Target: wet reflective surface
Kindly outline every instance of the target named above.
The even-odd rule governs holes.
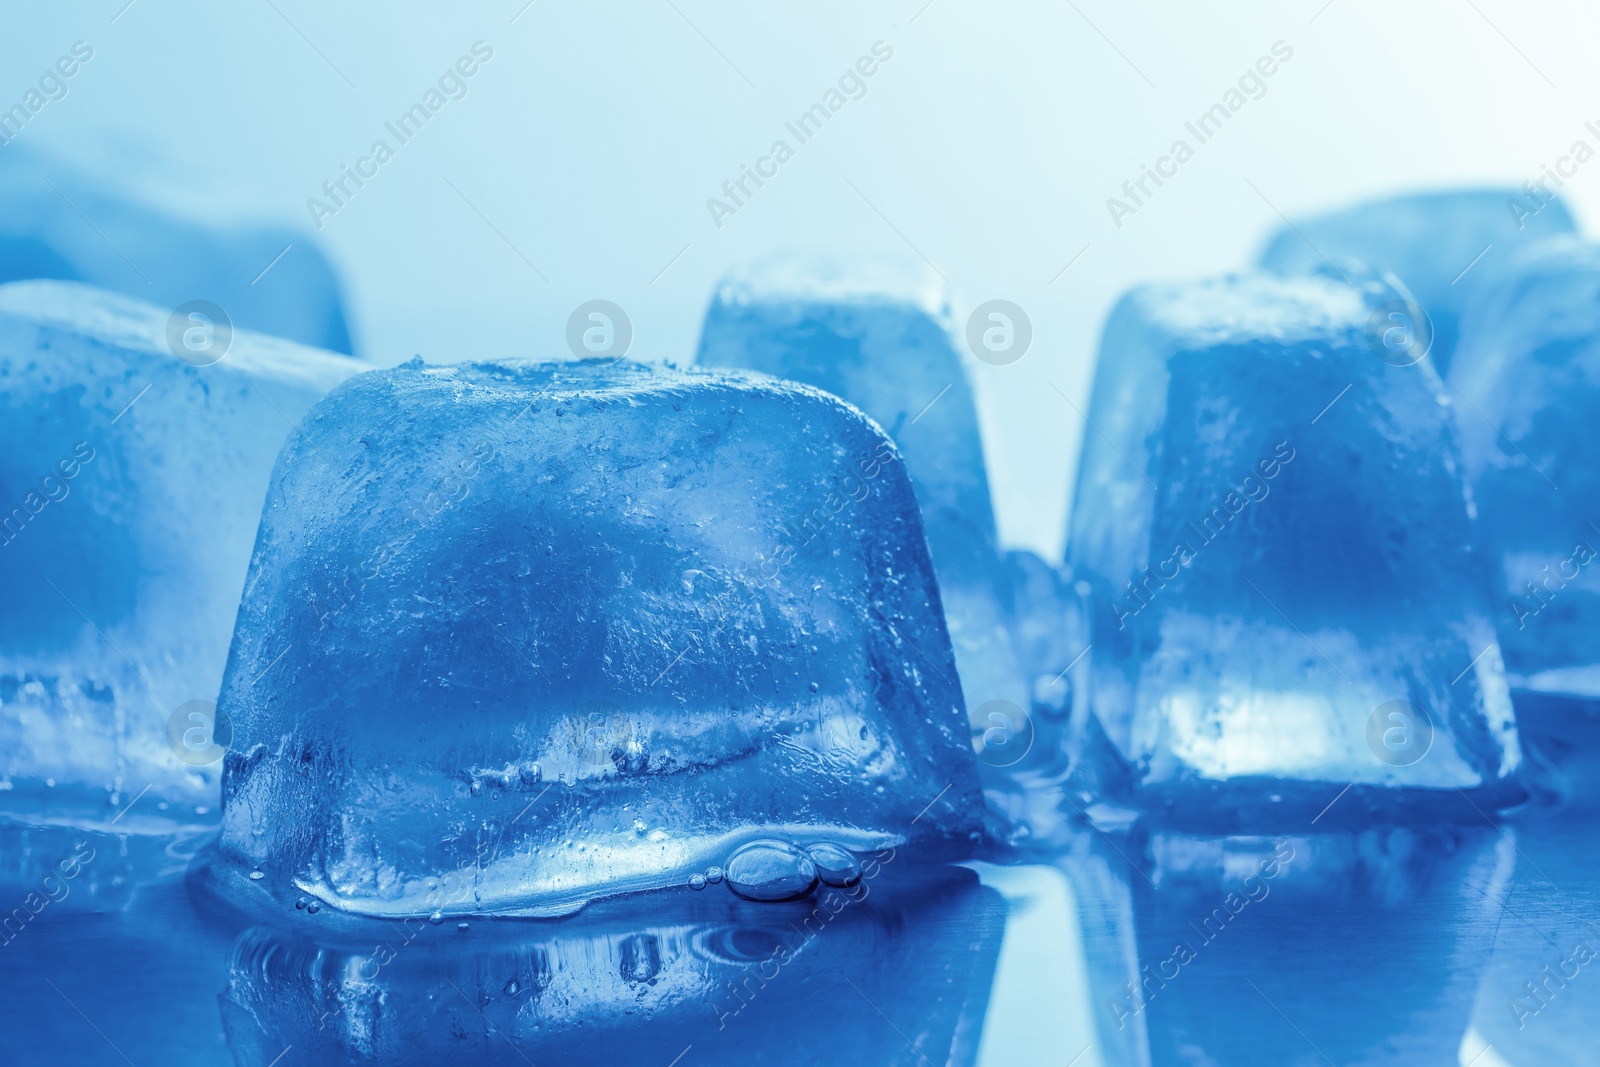
[[[1062,827],[1049,848],[957,866],[919,867],[890,850],[861,857],[860,880],[789,902],[750,902],[720,885],[619,898],[558,920],[369,920],[275,900],[263,888],[217,892],[205,863],[211,832],[156,833],[130,816],[135,835],[0,823],[0,1001],[8,1015],[6,1063],[294,1065],[331,1064],[772,1063],[1173,1065],[1358,1064],[1550,1065],[1591,1062],[1600,1027],[1600,798],[1595,719],[1558,707],[1523,731],[1565,800],[1504,820],[1418,828],[1276,827],[1272,834],[1223,837],[1145,828]]]

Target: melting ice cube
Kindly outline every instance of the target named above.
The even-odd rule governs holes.
[[[1537,691],[1600,698],[1600,510],[1600,468],[1593,455],[1593,432],[1600,413],[1600,247],[1564,237],[1530,248],[1513,260],[1503,282],[1490,291],[1463,321],[1462,343],[1450,378],[1466,399],[1459,411],[1468,470],[1496,583],[1495,620],[1514,684]]]
[[[1102,343],[1069,540],[1074,571],[1093,585],[1092,710],[1148,803],[1204,797],[1212,804],[1175,808],[1174,815],[1245,816],[1246,810],[1214,805],[1216,783],[1230,782],[1229,797],[1315,812],[1345,785],[1441,790],[1501,787],[1520,759],[1505,677],[1489,614],[1488,591],[1473,548],[1456,435],[1440,381],[1426,360],[1401,366],[1368,327],[1375,312],[1364,290],[1324,278],[1245,275],[1190,284],[1142,287],[1123,298],[1109,320]]]
[[[354,378],[310,414],[279,460],[241,610],[222,700],[237,734],[226,762],[221,870],[252,869],[344,909],[378,915],[415,913],[448,890],[453,911],[554,914],[621,892],[689,883],[754,839],[775,838],[800,847],[826,840],[856,851],[911,840],[929,855],[968,845],[982,811],[956,673],[911,486],[893,444],[857,411],[811,388],[741,373],[667,370],[611,361],[430,367],[416,362]]]
[[[296,419],[333,385],[362,368],[352,359],[278,340],[184,320],[174,328],[169,312],[71,282],[18,282],[0,287],[0,584],[8,601],[0,616],[0,774],[6,806],[28,814],[112,819],[149,785],[151,794],[120,830],[167,805],[216,810],[221,751],[226,742],[211,716],[273,459]]]
[[[969,713],[998,700],[1020,711],[1028,706],[1027,690],[1006,627],[1011,595],[996,544],[996,531],[973,394],[964,362],[953,341],[947,292],[938,276],[889,261],[850,262],[790,255],[775,257],[727,278],[716,291],[707,314],[697,360],[701,365],[749,368],[813,385],[848,401],[876,421],[900,447],[918,499]],[[975,718],[974,727],[980,736],[989,722]]]
[[[1498,275],[1515,248],[1544,237],[1572,232],[1575,225],[1565,205],[1553,192],[1529,188],[1472,190],[1405,195],[1366,202],[1320,216],[1295,221],[1276,232],[1261,257],[1261,266],[1277,272],[1300,273],[1355,259],[1399,275],[1431,320],[1431,357],[1441,376],[1448,372],[1457,342],[1460,316],[1469,307],[1479,287]]]

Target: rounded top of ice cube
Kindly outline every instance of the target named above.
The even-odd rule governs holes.
[[[907,840],[934,851],[966,846],[982,808],[951,649],[918,512],[898,453],[876,424],[818,389],[752,374],[600,360],[429,366],[417,361],[350,380],[310,413],[280,457],[243,600],[221,703],[236,732],[225,770],[223,854],[340,907],[382,915],[418,910],[443,878],[471,881],[466,911],[560,913],[601,895],[686,883],[753,838],[833,842],[858,850]]]
[[[922,261],[886,255],[842,255],[835,253],[802,251],[775,253],[727,274],[717,288],[716,299],[730,304],[801,301],[815,303],[863,304],[901,304],[916,308],[939,321],[950,320],[950,296],[947,282]]]
[[[1113,313],[1113,319],[1131,316],[1164,334],[1181,347],[1209,347],[1222,344],[1268,341],[1286,343],[1344,336],[1363,327],[1371,311],[1362,288],[1325,273],[1285,276],[1248,272],[1187,282],[1152,284],[1137,287],[1124,296]]]

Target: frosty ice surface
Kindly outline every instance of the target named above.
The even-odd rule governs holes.
[[[0,583],[6,602],[0,623],[0,801],[31,816],[105,818],[150,785],[152,794],[122,828],[165,803],[215,808],[220,764],[209,724],[272,463],[295,418],[332,386],[361,367],[351,359],[240,331],[224,337],[185,319],[175,349],[169,312],[71,282],[18,282],[0,288]]]
[[[1075,574],[1093,585],[1092,709],[1142,797],[1151,804],[1202,795],[1218,819],[1240,816],[1248,799],[1315,812],[1346,784],[1389,792],[1490,788],[1504,781],[1520,760],[1508,694],[1471,533],[1455,432],[1440,381],[1426,361],[1399,366],[1368,329],[1374,310],[1363,290],[1325,278],[1244,275],[1190,284],[1140,287],[1121,300],[1104,332],[1069,541]]]
[[[260,868],[270,881],[364,914],[408,914],[437,905],[442,911],[559,914],[611,893],[714,880],[740,844],[768,837],[800,847],[826,840],[856,851],[910,841],[927,855],[967,845],[981,808],[955,669],[912,490],[895,447],[859,412],[811,388],[742,373],[667,370],[611,361],[431,367],[418,362],[352,379],[311,413],[279,459],[242,605],[221,702],[237,731],[225,774],[222,855],[228,870]]]
[[[846,262],[829,258],[781,255],[729,276],[716,291],[706,317],[697,361],[702,365],[749,368],[813,385],[846,400],[875,420],[899,445],[919,501],[969,711],[995,699],[1027,707],[1027,693],[1005,625],[1010,596],[996,546],[995,525],[971,384],[950,330],[948,297],[938,276],[891,261]]]
[[[1567,207],[1552,190],[1483,189],[1405,195],[1370,201],[1284,226],[1276,232],[1261,257],[1262,267],[1279,272],[1300,273],[1353,260],[1396,273],[1414,295],[1433,323],[1431,357],[1441,376],[1448,372],[1456,345],[1461,317],[1481,285],[1498,274],[1516,248],[1548,236],[1573,232],[1574,224]]]

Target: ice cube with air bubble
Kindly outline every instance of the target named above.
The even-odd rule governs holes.
[[[834,850],[908,846],[916,856],[945,857],[970,849],[982,809],[954,663],[910,481],[896,447],[861,413],[812,388],[747,373],[659,368],[612,360],[426,366],[420,360],[350,380],[310,414],[280,456],[245,591],[221,703],[236,729],[226,768],[218,876],[263,871],[263,888],[373,915],[448,913],[561,914],[618,893],[679,887],[773,899],[803,893],[842,864]]]
[[[271,466],[296,417],[361,365],[347,357],[212,324],[187,347],[181,335],[199,327],[152,306],[76,283],[32,280],[0,286],[0,585],[7,601],[0,622],[0,792],[9,811],[28,817],[103,822],[120,818],[125,805],[144,797],[119,830],[166,809],[171,818],[215,817],[225,725],[217,729],[213,711]]]
[[[1517,794],[1518,742],[1471,519],[1452,411],[1429,361],[1399,362],[1373,335],[1371,292],[1328,276],[1278,277],[1248,274],[1196,282],[1139,287],[1117,303],[1103,334],[1068,543],[1074,574],[1090,583],[1094,638],[1088,708],[1139,804],[1180,817],[1244,820],[1267,811],[1316,813],[1347,785],[1356,804],[1412,808],[1461,790],[1507,799]]]

